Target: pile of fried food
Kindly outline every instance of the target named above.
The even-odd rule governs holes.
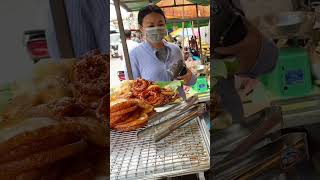
[[[117,99],[119,100],[111,101],[110,108],[110,128],[117,131],[124,132],[131,131],[144,127],[148,122],[148,117],[155,113],[153,106],[146,104],[142,101],[138,99]]]
[[[168,87],[162,88],[154,82],[138,78],[140,79],[133,80],[129,80],[125,81],[121,84],[120,88],[116,89],[115,94],[114,92],[111,96],[111,101],[119,98],[134,99],[139,99],[146,103],[147,104],[154,106],[162,106],[174,101],[179,97],[177,93]]]
[[[106,93],[109,93],[108,85],[107,64],[110,56],[94,52],[80,59],[76,60],[65,60],[61,63],[43,62],[40,61],[36,67],[33,75],[29,82],[16,84],[13,98],[2,113],[0,123],[0,174],[2,180],[11,180],[15,179],[32,180],[44,179],[48,180],[81,179],[94,179],[100,176],[106,176],[109,168],[107,136],[108,132],[106,125],[107,120],[100,117],[102,109],[109,111],[109,102],[104,102],[103,99],[109,100]]]

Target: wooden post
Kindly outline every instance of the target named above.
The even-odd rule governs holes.
[[[119,0],[114,0],[114,5],[116,10],[117,18],[120,34],[121,41],[123,49],[127,71],[129,80],[133,80],[132,68],[131,67],[130,59],[127,46],[126,39],[124,31],[124,28],[121,13],[120,4]]]
[[[201,40],[200,25],[199,21],[198,17],[199,19],[198,10],[198,4],[196,4],[196,15],[197,19],[198,31],[199,38],[200,50],[200,56],[202,56],[202,47]]]
[[[182,37],[183,41],[182,46],[184,50],[185,45],[184,41],[185,43],[184,30],[184,22],[182,22]],[[184,19],[184,7],[183,5],[183,10],[182,19]],[[184,0],[183,0],[183,4],[184,4]],[[184,53],[183,52],[183,54],[184,54]]]

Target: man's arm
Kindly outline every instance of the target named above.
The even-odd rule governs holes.
[[[248,27],[253,29],[251,30],[254,31],[258,31],[255,33],[259,34],[260,38],[260,43],[258,47],[259,47],[256,59],[252,61],[254,61],[254,65],[250,68],[249,67],[248,75],[252,77],[256,77],[261,75],[262,74],[267,73],[273,70],[277,62],[279,51],[278,53],[278,48],[272,40],[265,36],[255,27]],[[237,8],[242,9],[241,5],[240,0],[232,0],[233,3]],[[252,39],[252,41],[257,41],[257,39]],[[251,24],[249,24],[249,26],[254,26]],[[255,47],[251,47],[252,50]]]
[[[278,49],[274,43],[266,37],[262,35],[257,28],[253,27],[250,23],[247,23],[248,31],[247,37],[239,43],[230,47],[226,47],[218,48],[215,50],[221,54],[234,55],[239,59],[240,65],[240,73],[254,78],[264,73],[272,71],[276,64],[278,56]],[[243,121],[244,115],[243,108],[241,99],[235,88],[234,83],[234,79],[235,78],[231,77],[227,79],[220,80],[217,86],[217,92],[220,96],[222,105],[226,111],[230,113],[232,117],[234,123]],[[240,5],[239,0],[236,1],[234,0],[234,5]]]
[[[256,28],[248,22],[246,22],[248,31],[248,33],[244,40],[232,46],[226,47],[220,47],[215,49],[215,52],[222,54],[230,55],[234,55],[239,60],[239,64],[238,73],[240,75],[248,76],[252,78],[255,78],[265,73],[267,73],[273,70],[276,64],[278,57],[278,49],[272,40],[271,40],[266,37]]]

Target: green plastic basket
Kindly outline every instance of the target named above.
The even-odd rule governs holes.
[[[286,48],[284,49],[280,49],[279,58],[276,68],[270,73],[260,77],[260,81],[265,85],[265,87],[275,95],[282,97],[298,97],[308,95],[312,90],[312,82],[311,77],[310,62],[307,50],[300,48]]]
[[[209,92],[209,86],[205,75],[202,75],[198,77],[197,80],[196,84],[192,86],[193,91],[197,92],[195,93],[200,93]]]

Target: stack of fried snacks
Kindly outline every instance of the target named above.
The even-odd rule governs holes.
[[[114,130],[123,132],[132,131],[145,126],[147,124],[149,117],[150,114],[154,112],[153,106],[146,104],[142,101],[137,99],[121,99],[116,101],[112,101],[110,107],[110,128]]]
[[[0,156],[0,175],[1,179],[58,179],[77,179],[77,177],[84,176],[88,179],[93,179],[98,175],[107,173],[103,169],[107,167],[101,159],[105,158],[107,150],[106,133],[105,129],[97,122],[85,117],[69,118],[65,118],[65,121],[59,121],[49,118],[30,118],[22,120],[10,121],[2,121],[0,124],[0,153],[4,156]]]

